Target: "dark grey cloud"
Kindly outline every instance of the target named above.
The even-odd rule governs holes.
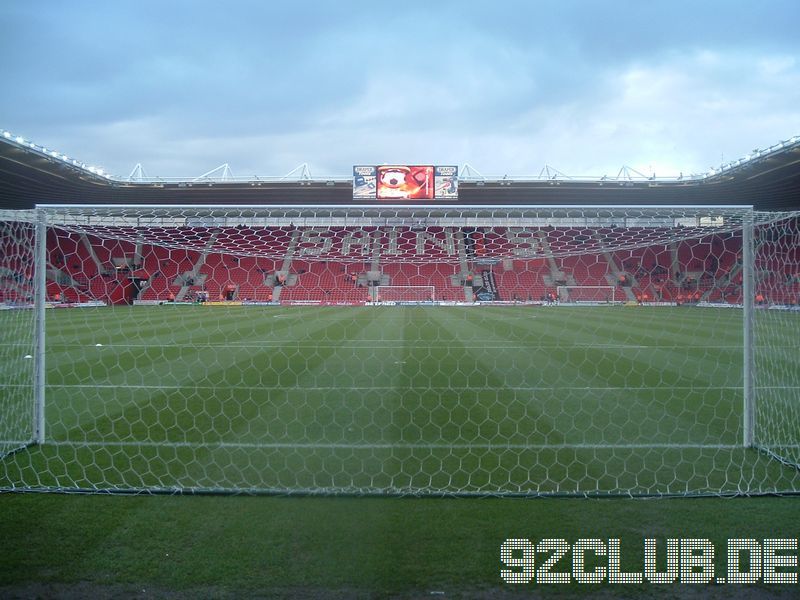
[[[723,152],[734,155],[800,132],[798,85],[800,46],[794,28],[800,20],[800,4],[794,0],[752,3],[708,2],[493,2],[475,6],[461,2],[292,2],[139,2],[7,2],[0,5],[3,93],[0,97],[0,126],[124,176],[139,161],[154,175],[195,175],[228,161],[237,174],[281,174],[308,160],[314,173],[344,175],[354,162],[468,162],[489,173],[531,174],[548,162],[570,172],[603,171],[626,162],[645,168],[705,169]]]

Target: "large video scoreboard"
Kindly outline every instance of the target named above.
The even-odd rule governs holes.
[[[353,198],[363,200],[446,200],[451,201],[458,198],[458,166],[406,165],[386,165],[376,166],[358,165],[353,167]]]

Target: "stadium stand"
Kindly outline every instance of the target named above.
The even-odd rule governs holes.
[[[694,240],[642,247],[643,228],[577,229],[548,227],[537,230],[431,228],[419,231],[409,227],[365,228],[188,228],[148,230],[105,228],[92,235],[49,230],[47,240],[47,297],[69,302],[127,303],[136,300],[151,301],[192,300],[206,293],[211,300],[303,302],[359,305],[373,299],[375,286],[433,286],[436,301],[469,301],[471,285],[477,290],[490,261],[499,301],[537,302],[557,293],[558,286],[617,286],[626,300],[639,302],[716,303],[742,302],[741,235],[722,233]],[[767,303],[794,304],[800,293],[800,275],[791,268],[800,261],[800,232],[795,221],[780,240],[756,238],[756,287]],[[639,246],[625,250],[626,240],[639,241]],[[525,257],[540,247],[543,258]],[[4,300],[11,301],[16,294],[6,288]],[[671,232],[650,230],[646,234],[666,236]],[[575,255],[576,244],[588,251]],[[509,254],[508,242],[512,238],[515,246]],[[607,250],[611,243],[623,249]],[[5,246],[15,242],[4,237]]]

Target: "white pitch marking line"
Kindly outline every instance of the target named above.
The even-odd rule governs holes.
[[[306,449],[334,450],[339,449],[383,449],[480,450],[629,450],[674,449],[745,450],[740,444],[679,444],[663,443],[641,444],[486,444],[386,443],[369,444],[361,443],[300,443],[288,442],[284,443],[218,442],[211,443],[142,441],[67,441],[47,441],[48,445],[61,446],[104,447],[104,446],[131,447],[200,448],[204,449],[225,448]],[[798,446],[779,446],[783,448],[793,448]]]
[[[408,390],[394,386],[300,386],[290,387],[273,385],[269,386],[192,385],[188,384],[157,385],[141,384],[46,384],[52,388],[83,388],[114,389],[126,388],[135,389],[182,389],[209,390],[231,389],[242,390],[314,391],[325,390],[360,391],[396,390],[401,391],[445,391],[462,390],[485,391],[610,391],[625,391],[629,392],[642,391],[666,390],[685,391],[742,390],[742,386],[710,386],[706,387],[688,386],[675,387],[651,386],[636,387],[624,386],[611,387],[605,386],[503,386],[499,388],[495,386],[478,387],[474,386],[436,386],[416,388]],[[788,390],[800,389],[800,386],[764,386],[757,389],[765,389]],[[5,384],[4,387],[26,387],[26,384]]]
[[[108,344],[112,348],[203,348],[207,347],[251,349],[270,348],[304,349],[331,348],[381,349],[389,349],[396,348],[398,344],[405,344],[408,340],[379,340],[382,344],[366,345],[356,342],[349,345],[340,343],[323,341],[308,343],[290,341],[271,341],[241,343],[237,342],[225,343],[199,343],[183,344],[161,343],[131,344]],[[680,349],[684,350],[695,349],[724,349],[739,350],[742,346],[722,345],[689,345],[685,344],[667,345],[592,344],[546,344],[533,344],[461,345],[457,347],[469,350],[478,349],[507,349],[511,350],[548,349],[558,348],[563,350],[578,349],[644,349],[663,350]],[[422,344],[414,343],[414,349],[423,349],[451,348],[453,344]],[[77,344],[62,344],[54,343],[51,347],[63,348],[82,347]],[[773,346],[773,348],[796,348],[796,346]],[[104,344],[95,344],[99,347]]]

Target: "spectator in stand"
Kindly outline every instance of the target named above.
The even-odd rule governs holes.
[[[175,300],[175,295],[174,293],[170,291],[168,295],[168,302],[174,302]]]

